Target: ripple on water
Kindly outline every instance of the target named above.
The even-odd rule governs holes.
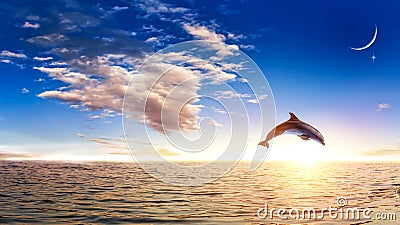
[[[379,211],[392,210],[399,206],[400,198],[400,178],[393,175],[400,174],[400,165],[391,163],[323,163],[310,166],[266,162],[261,168],[252,173],[247,172],[248,164],[239,164],[236,168],[220,179],[200,187],[184,187],[168,185],[155,179],[146,173],[138,165],[127,163],[99,163],[77,164],[46,162],[4,162],[0,163],[0,202],[2,206],[0,213],[0,224],[23,223],[51,224],[58,223],[92,223],[151,224],[351,224],[393,224],[385,221],[310,221],[261,220],[256,217],[257,210],[266,203],[271,207],[281,207],[287,209],[291,207],[313,207],[319,212],[330,205],[335,206],[337,197],[342,196],[346,197],[350,206],[367,207]]]

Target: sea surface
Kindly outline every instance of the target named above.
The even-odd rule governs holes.
[[[27,161],[0,161],[0,223],[9,224],[24,224],[28,223],[47,224],[184,224],[394,224],[400,224],[400,163],[356,163],[352,162],[340,163],[296,163],[266,162],[254,172],[249,172],[247,163],[240,163],[226,175],[210,183],[197,187],[190,187],[171,185],[158,180],[143,171],[139,165],[132,163],[78,163]],[[370,218],[345,218],[333,218],[323,209],[329,206],[344,210],[350,208],[364,210],[368,209]],[[315,210],[319,218],[297,218],[289,216],[289,210],[296,217],[295,209],[302,210],[307,208]],[[265,216],[265,205],[268,211],[273,208],[287,210],[280,215],[275,211]]]

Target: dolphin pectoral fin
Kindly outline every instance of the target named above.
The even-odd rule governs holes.
[[[269,144],[267,140],[263,140],[265,141],[261,141],[258,145],[265,146],[263,147],[269,148]]]
[[[298,137],[300,137],[302,139],[307,141],[310,140],[310,136],[304,134],[302,135],[298,135]]]

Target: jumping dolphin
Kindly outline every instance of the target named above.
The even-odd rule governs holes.
[[[322,144],[323,145],[325,145],[324,137],[322,135],[317,129],[306,123],[300,120],[291,112],[290,113],[290,119],[287,121],[277,126],[268,133],[265,140],[260,142],[258,145],[260,145],[269,148],[269,144],[268,141],[269,141],[273,138],[282,134],[292,134],[296,135],[302,139],[304,140],[308,140],[312,139]]]

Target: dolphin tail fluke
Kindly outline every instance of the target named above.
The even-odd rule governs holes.
[[[263,140],[265,141],[261,141],[258,145],[265,146],[263,147],[269,148],[269,144],[267,140]]]

